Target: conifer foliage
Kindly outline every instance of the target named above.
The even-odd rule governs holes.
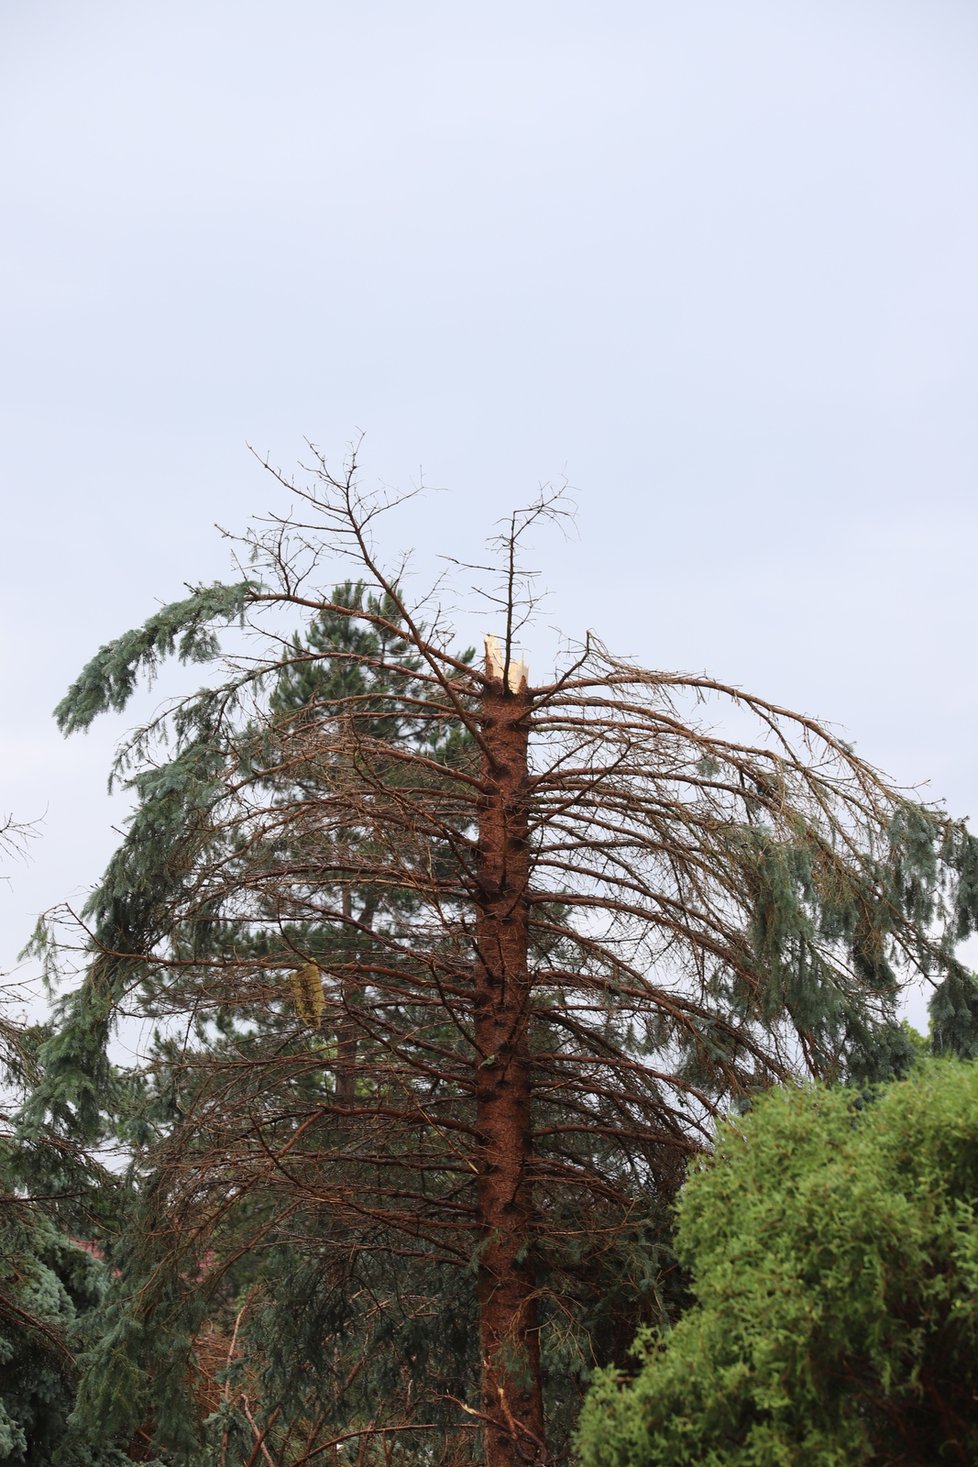
[[[13,1190],[8,1148],[0,1147],[0,1462],[21,1463],[26,1467],[48,1467],[60,1447],[63,1467],[113,1467],[128,1460],[124,1451],[102,1444],[97,1451],[85,1451],[80,1459],[63,1450],[67,1439],[67,1423],[74,1404],[77,1375],[76,1352],[85,1340],[86,1325],[95,1317],[108,1281],[103,1263],[61,1231],[50,1210]]]
[[[87,1445],[79,1458],[68,1446],[68,1420],[73,1408],[78,1377],[77,1355],[85,1346],[109,1282],[108,1269],[94,1252],[76,1240],[99,1230],[114,1190],[110,1179],[97,1167],[90,1167],[70,1146],[35,1144],[13,1134],[11,1108],[36,1079],[35,1056],[41,1031],[16,1020],[4,1011],[17,996],[16,989],[0,989],[0,1322],[0,1461],[31,1467],[49,1467],[57,1456],[60,1467],[116,1467],[127,1460],[125,1452],[103,1442]]]
[[[881,1463],[973,1463],[978,1456],[978,1071],[972,1062],[922,1060],[901,1080],[868,1097],[852,1087],[782,1087],[763,1098],[748,1117],[724,1128],[713,1161],[692,1176],[680,1199],[679,1247],[691,1269],[697,1302],[668,1336],[642,1339],[640,1371],[623,1385],[610,1370],[599,1377],[582,1416],[579,1444],[584,1467],[767,1467],[774,1463],[807,1462],[855,1467]]]
[[[638,1262],[688,1159],[708,1145],[716,1112],[788,1075],[838,1073],[847,1045],[890,1023],[904,976],[958,974],[952,943],[975,923],[975,845],[962,827],[906,799],[822,725],[708,677],[649,671],[614,657],[591,635],[560,670],[526,677],[515,643],[534,606],[520,554],[530,528],[562,512],[556,495],[512,516],[501,535],[486,661],[460,650],[433,597],[418,611],[375,547],[377,518],[397,504],[360,488],[354,461],[338,475],[319,457],[307,483],[286,483],[293,507],[247,535],[248,578],[195,592],[97,654],[57,711],[67,733],[124,704],[140,673],[168,653],[215,668],[213,680],[127,742],[118,765],[138,800],[126,836],[85,911],[90,968],[47,1049],[33,1119],[97,1135],[113,1086],[103,1051],[114,1020],[133,1010],[159,1026],[155,1054],[129,1087],[137,1102],[126,1123],[141,1191],[123,1243],[109,1341],[92,1354],[78,1416],[129,1433],[168,1370],[169,1393],[154,1415],[161,1448],[190,1450],[174,1402],[193,1403],[194,1335],[223,1314],[231,1343],[210,1428],[221,1461],[300,1463],[315,1453],[383,1443],[386,1461],[548,1463],[569,1392],[546,1392],[555,1370],[586,1369],[618,1347],[607,1301],[656,1292]],[[712,728],[726,703],[735,731],[724,738]],[[283,636],[283,616],[305,619],[295,638]],[[228,626],[231,648],[221,653],[214,624]]]

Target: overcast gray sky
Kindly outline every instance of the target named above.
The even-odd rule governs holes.
[[[45,819],[29,866],[12,865],[0,895],[0,968],[10,968],[38,910],[68,897],[78,902],[102,869],[124,808],[103,793],[114,742],[160,695],[64,744],[49,711],[96,648],[181,593],[184,582],[224,577],[229,559],[213,521],[236,529],[275,500],[245,442],[291,466],[310,437],[336,460],[362,429],[364,481],[445,488],[391,524],[391,552],[416,544],[422,572],[438,551],[476,558],[496,516],[566,474],[579,506],[576,539],[538,538],[537,560],[552,594],[542,621],[576,636],[592,626],[611,647],[651,665],[701,669],[842,725],[866,757],[964,815],[977,814],[974,560],[978,439],[978,8],[969,0],[494,1],[276,0],[85,1],[9,0],[0,6],[2,468],[4,491],[2,810]]]

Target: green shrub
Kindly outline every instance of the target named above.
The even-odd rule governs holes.
[[[689,1179],[679,1205],[678,1252],[691,1271],[697,1303],[667,1336],[639,1341],[640,1370],[628,1383],[609,1370],[599,1378],[585,1405],[577,1440],[584,1467],[785,1467],[978,1462],[978,1067],[956,1061],[925,1061],[870,1100],[846,1088],[778,1089],[760,1100],[750,1115],[724,1127],[714,1158]]]

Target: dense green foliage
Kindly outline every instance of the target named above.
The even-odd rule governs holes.
[[[953,1055],[963,1059],[978,1059],[978,979],[970,973],[955,969],[935,992],[930,1004],[931,1032],[935,1053]]]
[[[61,1233],[43,1208],[8,1193],[0,1195],[0,1461],[35,1467],[47,1467],[56,1449],[64,1443],[68,1419],[74,1405],[77,1375],[75,1352],[85,1339],[86,1327],[105,1292],[107,1270],[96,1257]],[[122,1453],[82,1450],[81,1455],[70,1453],[62,1457],[65,1467],[77,1463],[107,1464],[125,1459]]]
[[[124,1453],[95,1436],[86,1443],[70,1441],[69,1420],[75,1404],[79,1373],[78,1358],[100,1328],[100,1308],[110,1285],[110,1271],[95,1250],[76,1240],[103,1235],[115,1190],[112,1179],[72,1147],[1,1134],[0,1139],[0,1461],[31,1467],[49,1467],[56,1457],[60,1467],[111,1467],[126,1459]],[[27,1028],[0,1012],[0,1080],[8,1102],[37,1082],[36,1053],[43,1030]]]
[[[870,1100],[851,1088],[781,1088],[766,1095],[745,1119],[724,1126],[714,1158],[690,1178],[679,1203],[678,1250],[692,1272],[696,1303],[672,1331],[659,1338],[643,1337],[639,1374],[623,1386],[614,1371],[603,1374],[581,1416],[580,1451],[585,1467],[770,1467],[782,1464],[857,1467],[861,1464],[972,1463],[978,1459],[978,1068],[961,1062],[925,1060]]]

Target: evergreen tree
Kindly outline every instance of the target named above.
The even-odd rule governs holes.
[[[615,1371],[600,1376],[582,1414],[579,1443],[583,1467],[770,1467],[774,1463],[869,1464],[973,1463],[978,1457],[978,1068],[959,1062],[922,1059],[906,1078],[883,1089],[870,1104],[849,1087],[783,1087],[760,1099],[747,1118],[725,1125],[713,1160],[690,1177],[679,1206],[678,1248],[691,1270],[696,1303],[669,1334],[641,1336],[639,1373],[623,1384]]]
[[[218,1423],[224,1457],[274,1448],[283,1464],[338,1441],[382,1442],[390,1460],[471,1460],[477,1433],[487,1467],[547,1459],[543,1384],[549,1364],[611,1351],[634,1315],[612,1317],[616,1302],[640,1287],[649,1304],[664,1287],[647,1254],[687,1160],[709,1145],[717,1113],[794,1073],[840,1074],[848,1046],[890,1026],[903,978],[952,970],[952,943],[975,922],[975,844],[963,828],[904,798],[823,726],[704,676],[650,672],[615,659],[591,637],[559,676],[531,684],[513,649],[532,602],[518,567],[521,538],[554,504],[515,514],[501,539],[500,642],[489,638],[484,668],[459,655],[438,613],[426,628],[373,548],[372,527],[387,503],[321,464],[311,485],[292,489],[302,513],[249,538],[258,579],[200,589],[98,653],[57,711],[66,733],[127,702],[139,676],[165,655],[221,666],[215,623],[243,621],[251,636],[223,676],[126,744],[119,764],[138,800],[126,837],[86,908],[92,964],[46,1053],[31,1118],[95,1136],[113,1091],[104,1047],[114,1019],[134,1007],[161,1026],[156,1065],[130,1127],[144,1186],[115,1264],[121,1275],[110,1333],[91,1358],[78,1416],[127,1432],[152,1398],[159,1440],[174,1451],[192,1452],[193,1422],[179,1415],[196,1367],[193,1340],[223,1310],[235,1339],[259,1335],[263,1380],[229,1388],[248,1368],[232,1346]],[[357,577],[332,594],[312,588],[326,550],[352,558]],[[738,731],[727,739],[695,720],[700,702],[730,704]],[[273,617],[302,609],[310,624],[297,640],[283,639]],[[280,1301],[299,1324],[299,1347],[289,1346]]]
[[[51,1467],[59,1448],[62,1467],[108,1467],[128,1461],[125,1451],[93,1443],[77,1451],[66,1449],[68,1419],[74,1407],[78,1373],[76,1356],[104,1296],[108,1281],[104,1263],[60,1231],[48,1208],[9,1189],[9,1157],[0,1157],[0,1461],[35,1467]]]
[[[60,1467],[115,1467],[128,1459],[124,1452],[96,1441],[75,1451],[69,1441],[68,1420],[74,1407],[79,1374],[77,1355],[90,1341],[110,1279],[98,1249],[78,1240],[101,1236],[113,1191],[112,1179],[68,1145],[24,1142],[14,1136],[6,1109],[0,1113],[0,1461],[32,1467],[50,1467],[57,1455]],[[36,1051],[45,1031],[26,1027],[0,1012],[0,1080],[9,1106],[36,1080]]]
[[[956,1056],[962,1059],[978,1058],[978,978],[956,964],[935,991],[930,1002],[931,1038],[935,1053]]]

